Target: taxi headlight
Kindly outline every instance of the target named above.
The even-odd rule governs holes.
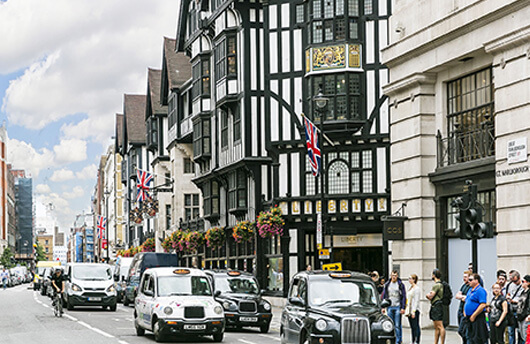
[[[394,327],[392,321],[390,320],[384,320],[382,324],[382,327],[385,332],[390,332],[392,331]]]
[[[108,292],[115,292],[115,288],[114,285],[110,285],[106,290]]]
[[[166,315],[171,315],[173,313],[173,309],[170,307],[168,306],[163,309],[165,310],[163,310]]]
[[[72,290],[77,292],[82,291],[82,288],[75,284],[72,284],[71,289],[72,287]]]
[[[227,301],[226,301],[224,302],[223,303],[223,308],[228,311],[236,311],[237,309],[237,305],[231,302]]]
[[[327,329],[327,323],[324,319],[320,319],[316,321],[315,326],[317,329],[318,330],[323,332],[324,331]]]
[[[222,314],[223,310],[223,308],[219,306],[215,306],[214,308],[214,312],[217,314]]]
[[[267,311],[270,311],[271,309],[271,305],[270,303],[265,301],[263,304],[263,308]]]

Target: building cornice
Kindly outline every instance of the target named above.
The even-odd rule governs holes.
[[[427,85],[431,87],[435,84],[436,80],[436,73],[416,73],[407,77],[393,82],[388,84],[383,87],[383,93],[391,97],[399,93],[403,93],[410,89],[426,86]]]
[[[530,25],[525,27],[507,34],[484,44],[485,51],[488,53],[495,53],[517,47],[526,44],[530,45]]]

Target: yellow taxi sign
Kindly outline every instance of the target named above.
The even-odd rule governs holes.
[[[230,276],[239,276],[242,274],[238,271],[229,271],[226,273]]]
[[[172,272],[175,274],[189,274],[190,272],[190,270],[186,269],[176,269]]]
[[[330,277],[335,278],[347,278],[351,277],[351,274],[349,273],[332,273],[331,272]]]
[[[326,271],[341,271],[342,269],[342,264],[340,263],[332,263],[330,264],[324,264],[322,265],[322,269]]]

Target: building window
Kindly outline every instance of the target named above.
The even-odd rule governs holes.
[[[216,74],[215,76],[215,80],[218,81],[228,76],[231,77],[237,77],[237,47],[236,36],[230,35],[220,41],[214,48],[215,64],[215,70]]]
[[[49,241],[47,240],[45,240],[45,245],[48,245],[49,243]]]
[[[237,170],[229,175],[229,188],[228,192],[229,204],[229,209],[247,208],[247,187],[246,183],[247,181],[245,173],[241,170]]]
[[[177,98],[174,93],[171,93],[168,103],[168,128],[172,128],[176,123],[177,122],[177,118],[176,103],[177,103],[176,98]]]
[[[195,165],[193,161],[189,158],[184,158],[183,161],[184,169],[184,173],[187,174],[194,174],[195,172]]]
[[[447,84],[448,105],[447,124],[448,136],[442,150],[447,150],[448,163],[458,163],[495,155],[494,112],[494,98],[491,67],[452,81]]]
[[[356,151],[351,153],[351,170],[352,168],[351,177],[351,193],[373,193],[373,184],[374,180],[373,169],[373,162],[372,151],[367,150],[362,152]]]
[[[192,85],[192,100],[199,96],[203,96],[207,97],[210,96],[210,62],[208,57],[202,57],[199,62],[193,65],[192,70]]]
[[[373,13],[373,0],[364,0],[364,13],[365,15],[369,15]]]
[[[304,5],[302,4],[296,6],[296,23],[299,24],[304,23],[305,21],[305,16]]]
[[[334,74],[314,76],[310,80],[310,96],[318,94],[321,86],[323,94],[330,99],[324,112],[326,121],[343,120],[353,120],[362,118],[361,103],[361,74],[357,73],[350,73],[338,74]],[[320,113],[316,111],[313,114],[315,123],[320,121]],[[312,109],[316,108],[313,104]],[[311,102],[310,98],[307,102]]]
[[[152,116],[153,117],[149,117],[147,122],[148,128],[147,140],[147,144],[149,148],[155,148],[156,150],[158,143],[158,120],[157,118]]]
[[[171,228],[171,220],[172,216],[171,211],[171,206],[170,204],[166,204],[166,231],[169,231]]]
[[[185,194],[184,197],[185,219],[188,220],[198,218],[200,213],[199,210],[199,194]]]
[[[202,189],[204,198],[203,201],[204,216],[215,215],[219,215],[219,185],[217,181],[213,180],[208,182],[203,185]]]
[[[45,253],[49,253],[49,249],[47,246],[45,249]]]
[[[193,137],[194,157],[209,156],[211,152],[210,129],[210,119],[200,119],[194,123],[193,130]]]
[[[233,114],[233,129],[234,141],[236,142],[240,140],[241,138],[241,116],[239,108],[237,108],[235,112]]]
[[[349,194],[349,169],[348,165],[345,161],[341,160],[336,160],[330,164],[328,170],[328,194]]]
[[[219,112],[220,112],[221,132],[221,148],[226,148],[228,145],[228,115],[227,111],[220,109]]]
[[[316,193],[316,177],[313,176],[309,160],[308,158],[305,158],[306,163],[305,170],[305,181],[306,195],[315,195]]]
[[[312,23],[308,27],[311,34],[308,39],[313,43],[320,43],[324,41],[329,42],[344,40],[348,37],[357,39],[358,33],[357,21],[352,19],[359,16],[358,4],[358,0],[312,0],[310,16]],[[347,33],[348,27],[350,31],[349,36]],[[297,20],[299,19],[298,12],[297,13]],[[303,10],[300,15],[303,17]],[[349,26],[346,25],[350,22]]]

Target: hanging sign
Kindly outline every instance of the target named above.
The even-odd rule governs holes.
[[[317,249],[322,249],[322,218],[320,213],[318,214],[317,215],[317,224],[316,233]]]
[[[404,240],[404,221],[409,218],[401,216],[382,216],[383,224],[383,240]]]

